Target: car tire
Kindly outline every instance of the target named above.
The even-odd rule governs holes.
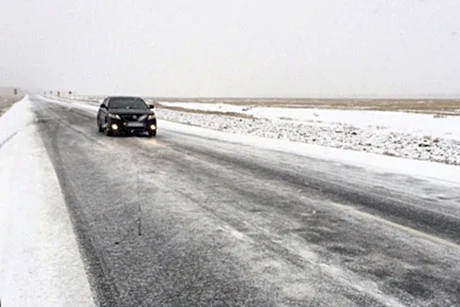
[[[100,124],[100,123],[101,122],[97,121],[98,132],[100,133],[104,132],[104,130]]]
[[[152,131],[149,131],[148,134],[149,137],[155,137],[156,135],[156,130]]]
[[[105,135],[108,136],[113,136],[113,132],[109,129],[108,124],[107,126],[104,130]]]

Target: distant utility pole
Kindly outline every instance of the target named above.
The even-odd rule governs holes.
[[[13,92],[15,94],[13,95],[18,95],[18,90],[16,87]]]

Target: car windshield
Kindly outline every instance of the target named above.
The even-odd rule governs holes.
[[[111,98],[109,104],[109,108],[114,109],[148,109],[148,108],[146,104],[142,99],[138,98]]]

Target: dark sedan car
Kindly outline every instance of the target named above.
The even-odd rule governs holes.
[[[143,99],[138,97],[106,97],[100,106],[97,116],[97,124],[99,132],[105,132],[106,135],[113,135],[141,133],[147,132],[149,136],[155,136],[157,129],[157,123],[155,115],[153,111],[154,105],[147,105]]]

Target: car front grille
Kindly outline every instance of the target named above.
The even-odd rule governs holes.
[[[131,114],[127,115],[120,115],[121,117],[124,121],[133,122],[140,122],[144,121],[147,117],[147,115],[143,114]]]

